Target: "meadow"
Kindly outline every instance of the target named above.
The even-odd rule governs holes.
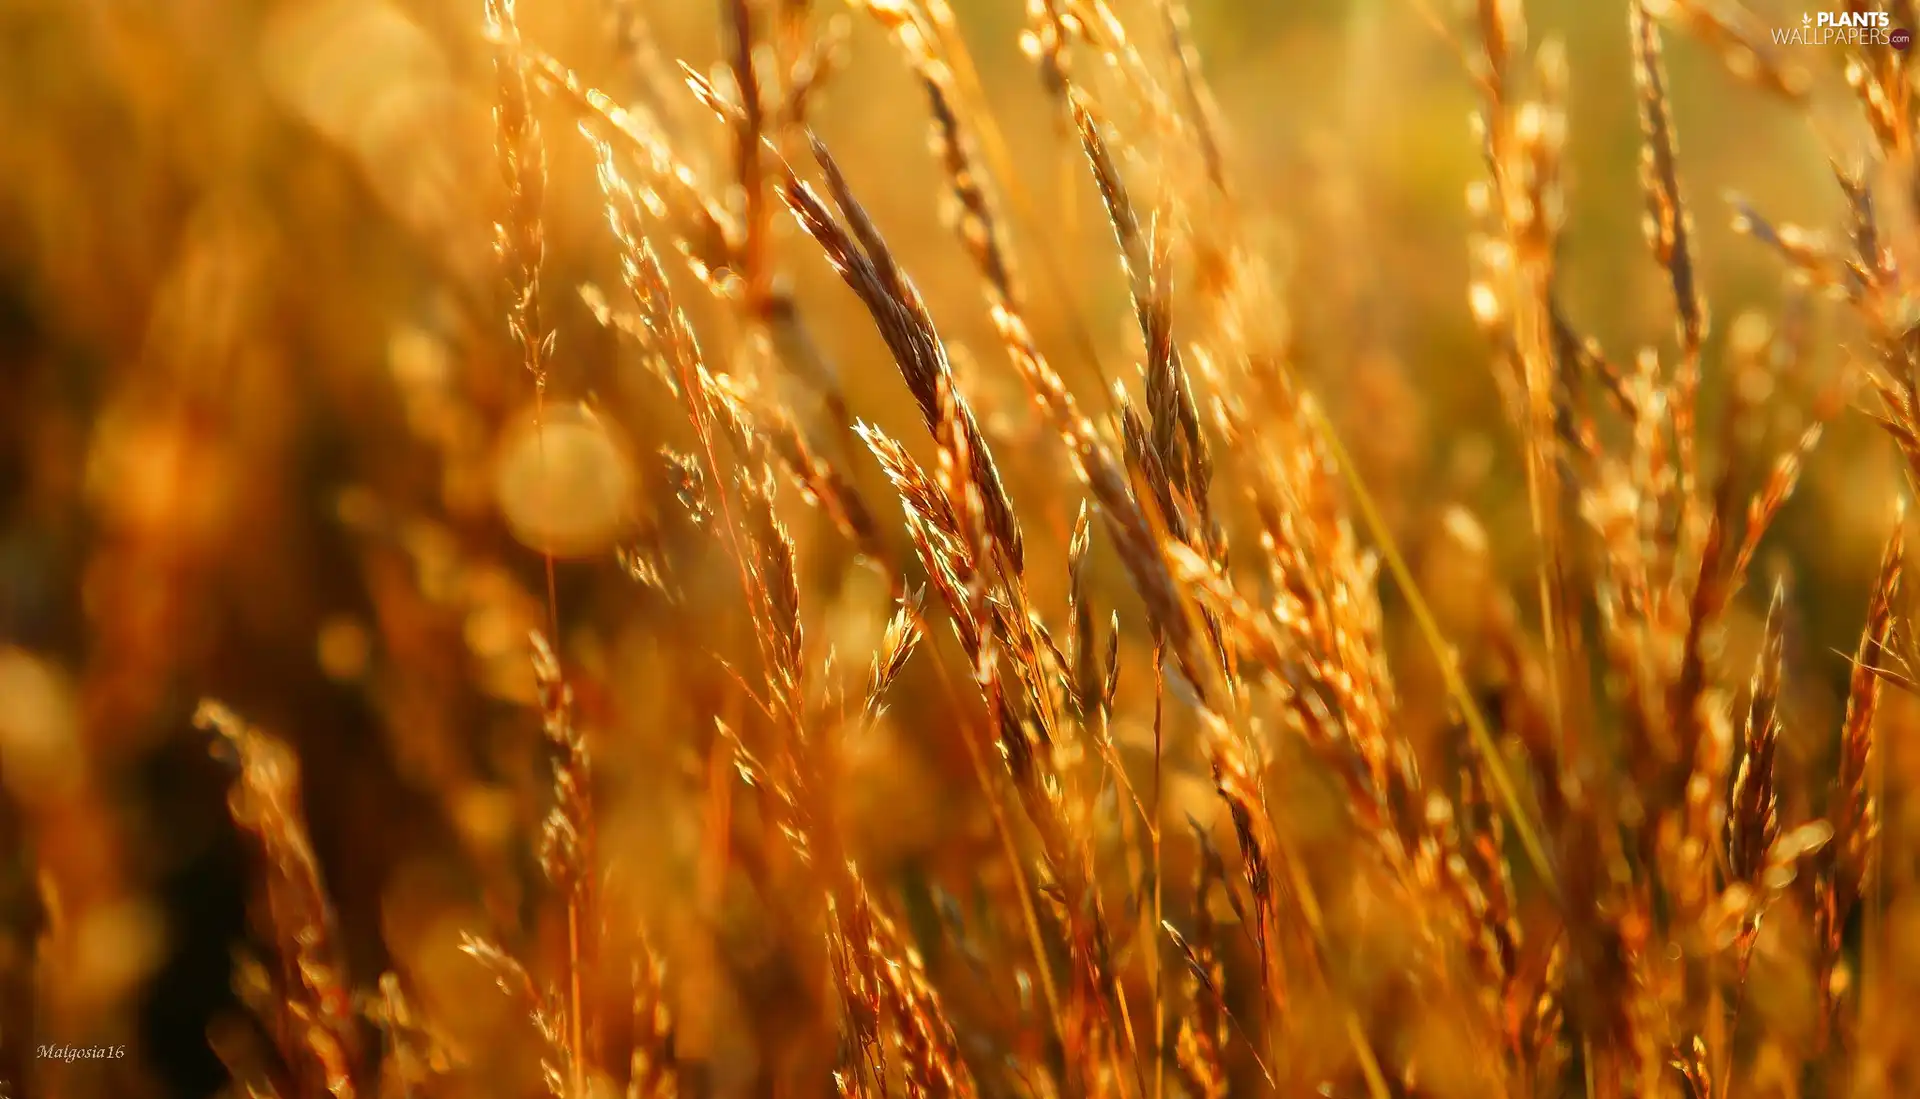
[[[1920,112],[1911,0],[1804,11],[1746,0],[0,0],[0,1099],[213,1096],[294,1099],[883,1099],[1902,1099],[1920,1086],[1920,640],[1906,563],[1920,453]]]

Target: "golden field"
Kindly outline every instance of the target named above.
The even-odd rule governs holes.
[[[1910,1002],[1920,987],[1920,666],[1905,535],[1920,456],[1920,164],[1911,0],[1804,13],[1766,0],[829,0],[0,0],[0,1096],[862,1097],[1895,1099],[1920,1093]],[[1847,41],[1794,43],[1818,15]]]

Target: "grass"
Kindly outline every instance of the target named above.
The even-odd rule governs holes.
[[[180,979],[232,988],[205,1033],[235,1096],[1171,1096],[1891,1098],[1920,1082],[1902,1002],[1920,976],[1901,949],[1920,900],[1910,851],[1914,650],[1902,492],[1886,500],[1871,578],[1822,582],[1806,491],[1854,492],[1817,465],[1831,437],[1920,476],[1920,358],[1906,277],[1919,184],[1911,55],[1881,43],[1835,49],[1836,73],[1769,45],[1767,17],[1730,3],[1631,0],[1606,15],[1630,50],[1617,90],[1637,103],[1642,242],[1589,242],[1568,231],[1576,157],[1566,98],[1581,48],[1531,31],[1519,0],[1409,7],[1409,24],[1473,101],[1466,274],[1434,331],[1471,324],[1484,350],[1471,364],[1495,405],[1490,422],[1426,425],[1446,445],[1491,447],[1512,491],[1475,516],[1475,492],[1379,479],[1384,438],[1416,427],[1355,413],[1359,368],[1293,316],[1324,304],[1263,241],[1276,218],[1392,315],[1419,307],[1422,280],[1315,237],[1216,94],[1185,0],[1030,0],[1010,69],[946,0],[721,0],[714,68],[669,62],[685,16],[642,0],[604,0],[586,17],[529,0],[471,0],[445,13],[492,111],[479,151],[491,262],[427,264],[438,319],[413,326],[370,405],[313,518],[274,513],[266,460],[301,416],[280,370],[245,365],[278,314],[245,307],[249,271],[292,271],[260,220],[215,221],[149,322],[150,391],[120,419],[87,405],[122,458],[96,475],[81,657],[26,643],[0,651],[0,757],[13,876],[0,883],[0,1095],[169,1094],[165,1044],[142,1038],[130,1062],[31,1058],[34,1044],[124,1041],[143,982],[194,928],[144,902],[149,853],[122,778],[151,747],[121,745],[176,693],[202,694],[192,745],[213,744],[254,899],[232,963]],[[1833,233],[1805,229],[1730,197],[1739,254],[1716,256],[1667,71],[1670,52],[1752,86],[1836,153]],[[171,662],[222,564],[282,559],[306,540],[330,561],[325,581],[281,581],[233,619],[270,636],[325,603],[317,665],[374,736],[330,749],[266,658],[225,642],[232,674],[181,674]],[[1635,340],[1591,336],[1565,274],[1589,252],[1634,246],[1662,315]],[[820,106],[871,69],[914,95],[933,139],[862,148]],[[1712,309],[1716,262],[1786,288],[1775,312]],[[63,439],[12,420],[23,485],[58,485]],[[405,794],[356,798],[341,754],[377,757]],[[1848,597],[1850,651],[1823,652],[1810,612]],[[1023,80],[1043,117],[1013,135],[991,96]],[[1422,388],[1440,374],[1388,369],[1367,384]],[[6,496],[19,530],[60,525]]]

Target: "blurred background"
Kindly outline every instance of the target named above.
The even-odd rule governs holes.
[[[490,118],[494,78],[477,0],[0,0],[0,871],[0,1079],[43,1078],[32,1043],[127,1044],[127,1059],[66,1069],[64,1094],[208,1095],[226,1079],[204,1036],[235,1014],[231,953],[250,936],[251,852],[227,820],[227,772],[189,720],[199,699],[215,696],[296,747],[314,843],[360,980],[399,965],[451,1032],[479,1050],[511,1012],[455,950],[459,927],[512,925],[536,876],[520,839],[539,813],[543,784],[525,636],[546,617],[542,565],[507,523],[534,386],[506,348],[491,230],[501,200]],[[1412,2],[1192,0],[1194,32],[1231,129],[1232,172],[1286,288],[1271,308],[1290,326],[1301,374],[1331,409],[1417,570],[1460,591],[1441,517],[1456,505],[1478,517],[1489,553],[1478,585],[1527,584],[1533,560],[1519,456],[1469,309],[1466,186],[1483,171],[1468,125],[1474,102],[1457,57]],[[740,650],[744,620],[725,568],[688,563],[670,596],[632,581],[606,549],[557,566],[561,637],[616,806],[605,830],[649,880],[665,927],[694,874],[700,744],[740,700],[700,650]],[[1838,228],[1843,208],[1827,159],[1862,147],[1834,53],[1801,52],[1815,91],[1806,111],[1729,78],[1712,54],[1675,35],[1668,51],[1684,175],[1714,319],[1708,374],[1742,313],[1804,316],[1806,353],[1775,402],[1774,445],[1791,439],[1858,339],[1826,304],[1797,298],[1775,257],[1728,229],[1729,189],[1780,221]],[[823,1],[819,20],[848,19],[844,64],[820,93],[815,122],[926,295],[959,360],[1045,569],[1035,584],[1057,614],[1071,511],[1016,376],[1000,359],[971,268],[944,227],[923,98],[899,54],[868,18]],[[1027,215],[1016,227],[1038,335],[1085,400],[1101,383],[1077,348],[1090,339],[1109,378],[1130,370],[1125,290],[1083,166],[1019,47],[1020,0],[952,0],[1010,152]],[[1618,360],[1670,339],[1666,289],[1641,240],[1637,126],[1621,3],[1563,0],[1528,5],[1536,39],[1558,35],[1571,62],[1567,311]],[[579,284],[619,285],[589,153],[566,113],[541,106],[551,174],[545,213],[549,321],[558,333],[551,402],[590,402],[622,443],[613,453],[647,536],[671,542],[672,481],[646,456],[685,430],[680,411],[573,293]],[[1890,449],[1852,412],[1829,431],[1759,568],[1791,584],[1800,754],[1824,751],[1896,484]],[[960,720],[922,658],[897,688],[889,720],[851,761],[843,794],[864,861],[883,880],[938,882],[966,874],[986,847],[950,731]],[[669,68],[640,64],[595,3],[521,0],[523,34],[619,100],[648,102],[696,138],[679,149],[705,180],[726,180],[725,138]],[[721,975],[701,991],[727,1024],[684,1039],[743,1095],[781,1042],[766,1004],[797,996],[774,927],[743,900]],[[783,213],[779,260],[860,417],[918,442],[914,408],[858,305]],[[811,628],[860,668],[890,610],[885,582],[845,560],[825,519],[796,510]],[[714,4],[640,0],[657,56],[713,71],[722,45]],[[1389,630],[1409,737],[1444,724],[1442,695],[1389,592]],[[724,370],[737,335],[689,302],[709,359]],[[896,508],[871,462],[854,455],[857,478],[897,541]],[[1744,607],[1729,646],[1749,645],[1762,607]],[[1765,22],[1793,25],[1798,9],[1755,3]],[[1461,628],[1472,597],[1435,599]],[[1210,818],[1204,771],[1182,786]],[[1128,660],[1146,660],[1144,633],[1129,619]],[[1118,4],[1138,28],[1157,26],[1145,5]]]

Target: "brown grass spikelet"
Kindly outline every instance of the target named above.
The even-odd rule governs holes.
[[[769,282],[768,250],[773,212],[764,174],[763,140],[768,129],[766,95],[762,87],[760,66],[756,63],[755,5],[748,0],[728,0],[722,6],[727,61],[737,95],[738,116],[731,125],[735,176],[743,202],[744,233],[740,258],[746,303],[756,312],[767,293]]]
[[[1120,538],[1122,556],[1159,627],[1184,638],[1186,623],[1164,579],[1164,567],[1146,549],[1153,537],[1106,444],[1047,361],[1028,328],[1002,229],[1003,222],[986,173],[974,152],[948,65],[935,50],[937,12],[911,3],[868,3],[868,10],[894,33],[925,85],[934,119],[936,148],[959,215],[954,226],[982,279],[992,322],[1035,401],[1057,429],[1080,478],[1094,492],[1107,522]],[[1042,38],[1064,66],[1064,43],[1059,12],[1029,11],[1042,27],[1042,37],[1029,39],[1030,48],[1039,48]],[[1168,523],[1180,521],[1169,500],[1162,507]],[[1164,321],[1166,300],[1162,294],[1158,316]],[[1064,95],[1066,87],[1063,67],[1058,90]],[[1172,406],[1164,399],[1157,406],[1164,411]],[[1152,341],[1170,351],[1169,341]]]
[[[862,6],[891,33],[924,86],[933,123],[933,144],[948,191],[950,224],[983,278],[991,296],[1018,310],[1021,298],[991,182],[973,146],[974,138],[963,123],[961,94],[951,65],[939,55],[937,30],[928,9],[910,0],[864,0]]]
[[[564,992],[542,989],[525,967],[498,942],[462,931],[459,947],[461,952],[485,970],[500,991],[521,1011],[539,1039],[541,1076],[551,1099],[568,1099],[581,1093],[585,1076],[580,1045],[569,1024],[570,1012]]]
[[[1738,584],[1745,580],[1761,539],[1797,487],[1801,473],[1809,455],[1819,443],[1825,429],[1824,425],[1816,423],[1803,432],[1794,446],[1782,454],[1768,471],[1765,480],[1748,505],[1745,531],[1735,553],[1730,567],[1731,583]]]
[[[903,595],[895,612],[888,620],[881,643],[873,658],[862,703],[862,721],[868,723],[876,720],[884,710],[884,700],[887,690],[898,677],[922,639],[924,615],[924,588]]]
[[[871,921],[872,951],[882,961],[878,969],[880,998],[894,1020],[896,1039],[911,1093],[934,1099],[969,1099],[977,1093],[973,1079],[960,1054],[957,1039],[936,995],[917,950],[905,943],[893,921],[876,911]]]
[[[1775,767],[1775,756],[1780,727],[1781,666],[1783,658],[1783,587],[1776,585],[1767,615],[1764,636],[1749,687],[1749,700],[1741,725],[1736,765],[1725,829],[1729,880],[1752,883],[1764,868],[1766,856],[1780,833]]]
[[[716,286],[740,253],[743,232],[731,211],[706,191],[697,173],[669,140],[662,124],[641,106],[623,107],[606,93],[583,83],[579,76],[556,59],[522,42],[506,42],[537,83],[580,117],[580,125],[591,141],[607,146],[607,158],[617,149],[620,160],[642,173],[632,192],[648,215],[670,222],[677,230],[673,239],[688,268],[707,286]]]
[[[955,508],[932,477],[889,435],[863,423],[855,431],[876,457],[903,504],[909,537],[937,593],[951,612],[963,647],[968,653],[977,653],[982,643],[982,623],[972,595],[979,577],[978,565]]]
[[[536,632],[530,639],[543,730],[554,757],[553,772],[554,806],[542,827],[540,859],[544,871],[556,885],[569,890],[585,882],[592,872],[591,832],[591,763],[585,740],[574,721],[573,693],[562,672],[558,659],[548,639]]]
[[[844,537],[871,560],[884,561],[886,556],[878,525],[852,478],[819,448],[812,444],[791,416],[760,392],[750,397],[751,416],[756,429],[764,435],[782,470],[808,502],[820,506]]]
[[[1197,522],[1206,522],[1210,458],[1201,430],[1191,384],[1173,336],[1169,237],[1156,218],[1143,226],[1092,103],[1077,94],[1071,103],[1084,150],[1119,246],[1145,348],[1145,389],[1153,448],[1166,475],[1183,495]],[[1185,513],[1168,509],[1167,519],[1177,532],[1185,526]]]
[[[553,334],[546,329],[540,277],[545,250],[542,210],[546,186],[546,153],[521,60],[512,50],[520,43],[515,0],[484,0],[487,31],[502,44],[495,62],[496,86],[494,117],[498,165],[507,198],[506,211],[496,226],[496,249],[506,270],[511,295],[508,310],[509,329],[520,345],[524,365],[534,376],[537,388],[545,390]]]
[[[675,1026],[669,1003],[664,961],[643,936],[631,966],[633,1034],[628,1070],[627,1099],[678,1099],[680,1091],[675,1062]]]
[[[1687,1099],[1711,1099],[1714,1093],[1711,1072],[1708,1065],[1706,1045],[1699,1036],[1694,1036],[1685,1047],[1674,1047],[1669,1065],[1680,1077],[1683,1082]]]
[[[1088,578],[1088,562],[1092,546],[1091,515],[1084,500],[1079,508],[1068,544],[1068,613],[1071,625],[1069,635],[1068,673],[1075,708],[1084,721],[1100,717],[1103,678],[1098,647],[1097,630]]]
[[[1470,930],[1469,955],[1486,977],[1503,1019],[1511,1017],[1518,978],[1523,932],[1518,917],[1511,869],[1505,857],[1503,820],[1487,798],[1483,782],[1472,769],[1463,769],[1460,802],[1462,834],[1457,858],[1465,881],[1471,883],[1471,908],[1480,917]],[[1518,1047],[1518,1038],[1509,1025],[1506,1034],[1509,1044]]]
[[[759,552],[758,570],[760,581],[766,593],[769,619],[773,629],[776,669],[790,691],[799,691],[804,659],[804,633],[799,610],[799,587],[791,535],[772,511],[769,491],[763,486],[749,494],[768,505],[752,516],[755,528],[753,537]]]
[[[1682,484],[1689,486],[1696,475],[1694,428],[1700,373],[1699,359],[1710,319],[1699,287],[1691,214],[1683,198],[1679,177],[1677,143],[1671,107],[1661,31],[1648,13],[1644,0],[1634,0],[1628,9],[1642,136],[1641,180],[1646,212],[1643,227],[1654,257],[1667,273],[1675,312],[1681,360],[1674,379],[1672,408]]]
[[[939,434],[946,394],[950,394],[954,422],[968,454],[967,472],[979,496],[990,532],[1016,574],[1023,566],[1023,543],[1014,510],[970,407],[953,389],[953,374],[943,343],[917,290],[899,267],[873,222],[854,198],[848,184],[824,144],[814,138],[813,151],[822,168],[829,192],[847,224],[835,218],[812,188],[789,170],[780,192],[804,229],[817,241],[844,280],[866,306],[917,404],[930,433]]]
[[[1189,937],[1168,931],[1187,964],[1183,985],[1190,1010],[1180,1016],[1173,1054],[1175,1066],[1195,1099],[1222,1099],[1229,1093],[1223,1054],[1229,1038],[1225,1008],[1220,996],[1226,977],[1217,955],[1217,932],[1211,906],[1213,889],[1224,886],[1224,865],[1203,830],[1196,823],[1193,828],[1201,853],[1196,873],[1193,926]]]
[[[1900,521],[1887,539],[1850,679],[1846,710],[1841,730],[1835,804],[1830,814],[1835,833],[1833,874],[1842,915],[1863,895],[1865,881],[1873,872],[1872,862],[1879,825],[1879,808],[1870,777],[1876,750],[1874,728],[1882,692],[1882,679],[1871,670],[1888,655],[1904,564],[1904,521]]]
[[[1728,193],[1725,199],[1732,212],[1731,225],[1736,232],[1750,237],[1779,254],[1798,274],[1816,289],[1844,292],[1850,296],[1858,296],[1861,285],[1844,257],[1839,254],[1826,234],[1795,224],[1770,220],[1739,193]]]
[[[1219,105],[1201,72],[1202,65],[1200,53],[1193,36],[1191,15],[1187,0],[1160,0],[1159,6],[1168,44],[1175,60],[1187,118],[1193,127],[1209,180],[1216,189],[1225,191],[1229,186],[1226,170]]]
[[[386,1047],[382,1054],[383,1071],[392,1073],[400,1080],[402,1090],[435,1085],[469,1062],[464,1050],[445,1033],[407,992],[405,984],[397,973],[390,971],[380,975],[375,991],[360,995],[358,1011],[379,1030]]]
[[[1691,220],[1681,194],[1675,133],[1668,93],[1661,33],[1642,0],[1638,0],[1629,7],[1636,83],[1638,87],[1644,145],[1642,153],[1642,185],[1646,195],[1648,243],[1668,274],[1679,323],[1683,355],[1697,354],[1705,334],[1707,318],[1698,290]]]
[[[576,1093],[582,1089],[593,1053],[589,1046],[594,1027],[583,985],[597,963],[600,924],[596,825],[593,766],[583,732],[577,725],[572,688],[549,641],[536,630],[530,638],[542,725],[551,759],[553,805],[541,826],[538,857],[543,872],[563,898],[566,932],[565,998],[555,1025],[565,1027],[562,1045],[566,1052],[566,1084]]]
[[[1806,100],[1812,83],[1807,72],[1790,61],[1786,52],[1771,40],[1769,25],[1751,9],[1732,0],[1649,0],[1645,7],[1649,15],[1678,26],[1715,52],[1725,69],[1735,77],[1797,103]]]
[[[295,1074],[295,1087],[304,1094],[319,1090],[338,1099],[349,1099],[363,1092],[359,1074],[361,1040],[334,914],[308,834],[300,799],[300,775],[297,761],[287,744],[251,726],[219,702],[203,701],[194,715],[196,727],[216,734],[215,755],[229,755],[238,770],[228,800],[234,823],[254,836],[262,850],[268,919],[282,969],[276,989],[285,1017],[261,1019],[280,1039],[282,1053]]]

